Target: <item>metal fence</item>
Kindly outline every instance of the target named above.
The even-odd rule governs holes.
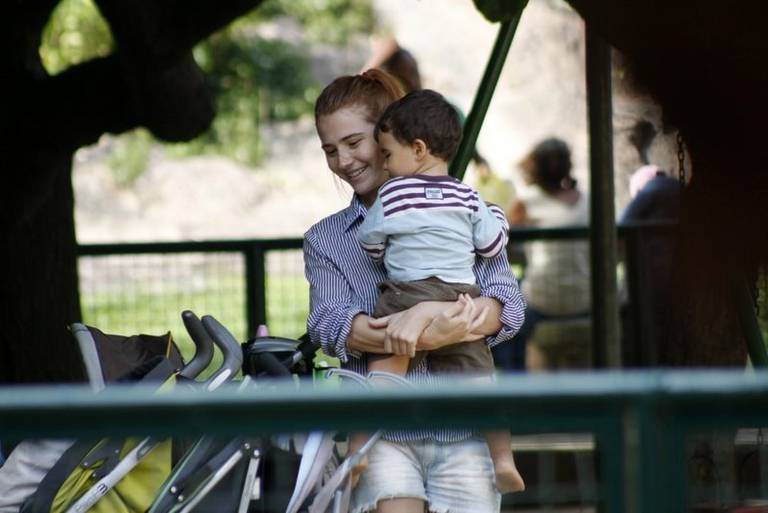
[[[515,434],[584,433],[593,435],[594,485],[579,510],[615,513],[704,512],[763,512],[768,498],[768,455],[761,434],[768,423],[768,373],[728,371],[618,372],[504,376],[496,384],[472,387],[452,381],[438,388],[354,390],[291,384],[242,390],[227,388],[208,394],[185,389],[153,396],[150,390],[133,387],[109,389],[94,395],[88,389],[69,387],[0,389],[0,438],[37,437],[89,437],[155,434],[192,436],[205,433],[224,437],[265,433],[285,433],[312,430],[371,430],[375,428],[413,428],[431,425],[485,429],[507,427]],[[559,502],[563,487],[550,488],[550,502]]]
[[[272,334],[296,338],[305,332],[308,312],[308,285],[304,276],[301,238],[214,241],[81,245],[79,263],[81,302],[84,322],[107,332],[123,334],[172,332],[184,351],[190,344],[180,318],[180,312],[186,309],[216,315],[241,341],[253,336],[259,324],[268,324]],[[590,231],[585,226],[541,229],[527,228],[513,229],[510,234],[511,247],[516,248],[533,241],[586,241]],[[633,285],[644,280],[630,250],[618,271],[625,279],[625,296],[632,312]],[[671,225],[636,225],[619,227],[619,236],[631,248],[639,235],[650,230],[671,230]],[[637,346],[648,346],[642,339],[641,316],[628,317]],[[525,261],[513,259],[513,268],[520,278],[525,275]]]
[[[268,324],[274,334],[296,338],[305,331],[308,311],[308,286],[303,274],[302,239],[273,239],[218,241],[81,245],[79,264],[81,299],[84,321],[108,332],[121,333],[147,332],[156,333],[170,330],[183,346],[188,343],[179,316],[184,309],[213,313],[229,326],[238,339],[252,337],[258,324]],[[588,232],[583,227],[551,230],[518,230],[513,237],[515,243],[547,238],[556,239],[587,237]],[[524,265],[518,265],[517,272],[524,272]]]
[[[80,295],[84,322],[111,333],[162,333],[170,330],[183,348],[190,344],[179,315],[184,309],[213,314],[222,320],[241,341],[254,335],[257,325],[268,323],[273,333],[289,337],[299,337],[305,330],[308,311],[308,286],[303,274],[302,239],[274,239],[183,242],[80,245],[79,252]]]

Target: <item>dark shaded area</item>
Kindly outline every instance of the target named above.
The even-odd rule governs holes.
[[[768,255],[765,221],[768,207],[765,196],[768,187],[762,130],[768,111],[768,69],[763,63],[768,46],[764,33],[765,3],[754,0],[732,6],[719,2],[643,0],[616,2],[609,0],[568,0],[571,4],[599,34],[627,57],[637,82],[648,90],[662,104],[667,122],[680,130],[691,156],[693,176],[683,201],[681,247],[682,255],[675,264],[674,277],[677,333],[666,341],[661,363],[665,365],[742,365],[745,360],[745,346],[729,291],[730,280],[745,276],[753,283],[757,267]]]
[[[0,221],[6,264],[2,279],[0,318],[0,383],[82,379],[82,370],[73,341],[65,326],[80,319],[71,168],[72,155],[78,147],[96,142],[103,133],[120,133],[143,125],[157,137],[167,141],[186,141],[206,130],[215,116],[213,99],[206,86],[204,74],[192,58],[191,48],[198,42],[260,4],[262,0],[233,0],[221,3],[214,0],[95,0],[113,33],[116,49],[111,55],[71,67],[54,77],[44,71],[38,52],[42,31],[58,1],[18,1],[6,4],[0,45],[4,50],[5,107],[0,122],[3,143],[2,166],[5,182]]]

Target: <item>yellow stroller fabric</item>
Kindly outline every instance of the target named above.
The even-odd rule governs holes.
[[[143,513],[151,505],[164,481],[171,471],[171,440],[164,440],[156,446],[113,488],[109,490],[89,509],[89,513]],[[97,476],[107,460],[89,461],[89,457],[99,452],[110,440],[102,440],[86,456],[83,463],[72,472],[62,485],[52,503],[51,513],[64,513],[86,492],[98,481]],[[125,439],[119,454],[121,460],[143,440],[138,438]]]

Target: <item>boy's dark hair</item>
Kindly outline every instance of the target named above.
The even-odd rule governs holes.
[[[411,92],[388,106],[381,116],[375,128],[374,136],[378,141],[378,135],[382,132],[391,133],[394,138],[403,144],[411,144],[417,139],[424,141],[431,154],[446,161],[450,161],[455,155],[462,137],[462,129],[456,109],[438,93],[432,90],[425,89]]]

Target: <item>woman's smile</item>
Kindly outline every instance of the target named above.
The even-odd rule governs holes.
[[[374,125],[367,117],[365,111],[358,108],[345,107],[335,112],[321,117],[317,121],[317,129],[329,169],[351,186],[365,204],[370,205],[375,199],[379,187],[388,177],[382,166],[379,148],[373,136]]]

